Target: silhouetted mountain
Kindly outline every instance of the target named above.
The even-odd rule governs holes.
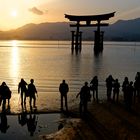
[[[70,40],[71,38],[71,31],[76,29],[74,27],[72,28],[70,27],[68,22],[59,22],[51,23],[45,22],[47,23],[35,24],[28,24],[14,30],[6,31],[0,31],[0,39],[16,39],[35,40]],[[105,40],[132,41],[140,41],[140,18],[136,18],[138,19],[128,20],[120,20],[113,24],[107,27],[103,27],[101,28],[104,32],[105,30]],[[79,29],[83,32],[82,36],[84,40],[94,40],[94,31],[96,30],[95,26],[94,28],[89,27],[87,28],[81,28]]]
[[[33,24],[28,24],[21,27],[17,29],[3,32],[0,32],[0,39],[28,39],[26,40],[39,39],[37,40],[42,39],[46,39],[50,40],[51,39],[55,40],[64,39],[69,39],[70,35],[70,29],[68,23],[64,22],[59,22],[55,23],[49,23]]]
[[[128,41],[126,40],[131,41],[140,41],[140,18],[136,18],[138,19],[128,20],[120,20],[106,28],[105,31],[106,31],[105,35],[106,39],[113,40],[124,40]]]

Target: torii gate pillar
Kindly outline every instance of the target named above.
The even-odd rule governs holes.
[[[95,31],[94,40],[94,50],[95,52],[102,51],[103,51],[103,45],[104,35],[104,31],[101,31],[100,28],[100,21],[98,21],[97,27],[97,31]]]
[[[82,44],[82,32],[78,30],[76,31],[71,31],[72,35],[71,48],[72,50],[76,49],[74,50],[81,50]]]

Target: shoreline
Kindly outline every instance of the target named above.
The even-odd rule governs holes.
[[[72,140],[70,139],[76,140],[74,139],[79,140],[83,139],[92,140],[94,137],[94,140],[100,140],[98,139],[106,140],[110,139],[119,140],[139,140],[140,136],[139,131],[140,133],[140,123],[139,119],[140,117],[140,113],[139,109],[140,107],[140,103],[137,101],[134,105],[133,103],[132,110],[130,111],[126,110],[126,109],[123,102],[121,96],[120,99],[118,103],[116,102],[101,100],[100,100],[98,104],[96,101],[90,101],[88,105],[88,115],[83,118],[80,117],[78,106],[76,106],[76,105],[71,108],[69,108],[69,113],[63,112],[57,109],[52,110],[44,109],[33,110],[33,111],[29,110],[26,112],[29,117],[29,114],[44,115],[50,114],[55,115],[55,113],[57,114],[61,114],[61,119],[60,119],[56,121],[60,123],[58,124],[62,124],[61,129],[51,133],[47,134],[43,134],[39,135],[39,139],[42,140]],[[16,116],[17,115],[22,114],[22,112],[18,113],[10,112],[9,114],[5,114],[10,116],[12,115]]]
[[[57,114],[62,114],[61,119],[57,120],[61,125],[61,123],[63,124],[60,130],[47,134],[40,134],[39,137],[40,140],[52,140],[50,139],[59,140],[72,140],[70,139],[77,140],[85,140],[85,138],[88,140],[92,140],[94,137],[94,140],[101,140],[99,139],[106,140],[111,139],[120,140],[131,139],[135,140],[139,140],[140,134],[138,133],[140,129],[140,112],[139,110],[140,104],[137,100],[137,103],[132,107],[132,111],[127,111],[122,101],[120,99],[119,103],[108,102],[106,101],[101,101],[98,103],[94,101],[89,102],[88,108],[89,112],[85,118],[81,118],[79,113],[78,106],[73,106],[70,110],[68,114],[57,109],[55,110],[42,110],[30,111],[26,112],[28,116],[30,113],[38,115]],[[14,115],[15,116],[21,114],[22,112],[18,113],[14,113],[6,114],[10,116]]]
[[[70,139],[77,140],[84,140],[85,138],[88,140],[92,140],[93,138],[96,140],[101,140],[99,139],[106,140],[110,139],[119,140],[133,140],[139,140],[140,136],[139,131],[140,133],[140,110],[139,112],[140,103],[137,103],[133,106],[131,111],[126,110],[123,103],[121,102],[117,103],[107,102],[108,101],[100,103],[93,102],[89,104],[89,112],[86,118],[80,118],[78,112],[72,111],[74,113],[72,118],[68,118],[67,122],[61,130],[55,133],[50,134],[41,136],[40,137],[41,140],[52,140],[50,139],[59,140],[72,140]]]

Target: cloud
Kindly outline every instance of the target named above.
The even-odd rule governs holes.
[[[44,13],[44,12],[35,7],[31,8],[30,7],[29,11],[35,14],[39,15],[43,15]]]

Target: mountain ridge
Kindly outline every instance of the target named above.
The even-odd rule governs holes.
[[[0,31],[0,39],[7,39],[32,40],[71,40],[71,31],[76,29],[73,26],[72,29],[69,25],[69,22],[46,22],[38,24],[31,23],[27,24],[16,29],[11,30],[7,31]],[[104,36],[104,40],[119,41],[140,41],[140,18],[135,18],[137,19],[125,20],[119,20],[113,24],[112,24],[107,27],[101,27],[101,30],[106,32],[105,33]],[[80,28],[80,30],[84,33],[82,34],[83,40],[94,40],[94,32],[96,29],[95,27],[89,28],[91,27],[87,27],[85,28]]]

